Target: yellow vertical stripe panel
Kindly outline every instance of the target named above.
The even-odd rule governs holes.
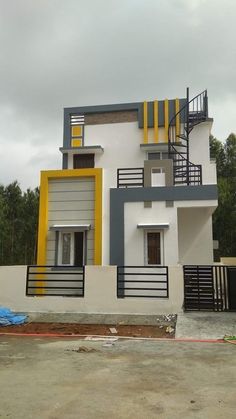
[[[165,134],[164,138],[165,142],[168,142],[168,135],[169,119],[169,103],[168,99],[165,99],[164,104],[164,124],[165,124],[164,126]]]
[[[45,238],[47,234],[48,220],[48,181],[46,172],[41,172],[40,192],[39,213],[38,239],[38,245],[37,264],[40,265],[45,265],[46,257],[46,242]]]
[[[154,102],[153,114],[154,112],[154,142],[157,143],[158,143],[158,123],[159,125],[158,116],[158,102],[156,99]]]
[[[144,101],[143,106],[143,121],[144,137],[144,144],[148,143],[148,106],[147,101]]]
[[[47,237],[48,221],[48,181],[45,172],[41,172],[40,191],[39,214],[38,238],[38,246],[37,261],[37,265],[45,265],[46,261],[46,246],[47,242],[46,237]],[[44,273],[36,275],[37,282],[35,283],[36,287],[42,287],[45,283]],[[36,288],[36,295],[44,295],[44,288]],[[43,268],[39,268],[39,271],[43,272]]]
[[[175,103],[176,122],[175,133],[175,141],[178,141],[179,140],[180,130],[180,116],[179,112],[180,108],[179,100],[180,99],[176,98]]]

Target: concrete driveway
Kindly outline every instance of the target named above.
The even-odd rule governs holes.
[[[236,335],[236,312],[190,312],[188,313],[182,313],[178,314],[177,321],[175,337],[178,338],[209,339],[222,339],[226,335]]]
[[[9,419],[133,419],[163,419],[202,419],[235,418],[236,404],[235,378],[236,374],[236,346],[228,343],[196,343],[119,340],[112,345],[104,345],[104,341],[89,341],[73,339],[48,339],[1,336],[0,341],[0,386],[1,390],[0,407],[0,418]],[[82,346],[92,352],[76,352]]]

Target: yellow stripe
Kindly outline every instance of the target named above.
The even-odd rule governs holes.
[[[47,242],[48,220],[48,186],[49,180],[57,178],[82,177],[94,177],[95,181],[95,232],[94,255],[94,264],[100,265],[102,262],[102,169],[98,168],[93,168],[89,169],[77,169],[55,170],[45,171],[41,173],[40,196],[39,219],[38,249],[37,260],[38,265],[46,265],[46,248]],[[40,289],[35,292],[40,293]],[[41,293],[43,293],[42,289]]]
[[[48,216],[48,185],[47,172],[41,172],[40,192],[39,215],[38,238],[38,245],[37,264],[40,265],[45,265],[46,255],[46,243],[45,238],[47,234]]]
[[[158,102],[156,99],[154,102],[154,110],[153,108],[154,116],[154,142],[157,143],[158,143]]]
[[[164,117],[165,129],[164,127],[165,131],[165,142],[168,142],[168,134],[169,118],[169,104],[168,99],[165,99],[164,104]]]
[[[144,143],[148,143],[148,106],[147,101],[144,101],[143,106],[143,121],[144,137]]]
[[[38,238],[38,248],[37,261],[37,265],[45,265],[46,255],[46,240],[48,224],[48,185],[47,176],[45,176],[45,172],[41,172],[40,192],[39,215]],[[35,275],[38,280],[34,285],[41,287],[44,285],[44,279],[45,279],[43,274]],[[36,288],[36,294],[43,295],[44,293],[44,288]],[[42,272],[42,267],[38,269]]]
[[[179,141],[179,138],[178,137],[180,133],[180,115],[179,113],[176,117],[176,121],[175,136],[175,140],[178,141]],[[180,99],[176,98],[175,103],[175,111],[176,115],[178,113],[180,108],[179,100]]]

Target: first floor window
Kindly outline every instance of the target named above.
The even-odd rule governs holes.
[[[74,169],[87,168],[93,168],[95,167],[94,158],[94,154],[75,154],[73,157],[73,167]]]
[[[170,158],[168,156],[168,152],[163,152],[164,151],[160,152],[149,152],[148,155],[148,160],[161,160]]]
[[[162,239],[161,232],[153,231],[147,231],[145,234],[145,264],[148,265],[160,265],[163,263],[162,259]]]

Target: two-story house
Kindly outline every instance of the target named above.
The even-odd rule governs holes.
[[[60,149],[62,156],[62,169],[41,172],[38,253],[38,265],[45,265],[130,265],[142,266],[149,265],[211,264],[213,260],[212,231],[212,214],[217,205],[216,169],[209,155],[209,136],[213,120],[208,117],[208,100],[206,90],[190,101],[187,88],[186,98],[121,104],[68,108],[64,109],[64,134],[63,145]]]

